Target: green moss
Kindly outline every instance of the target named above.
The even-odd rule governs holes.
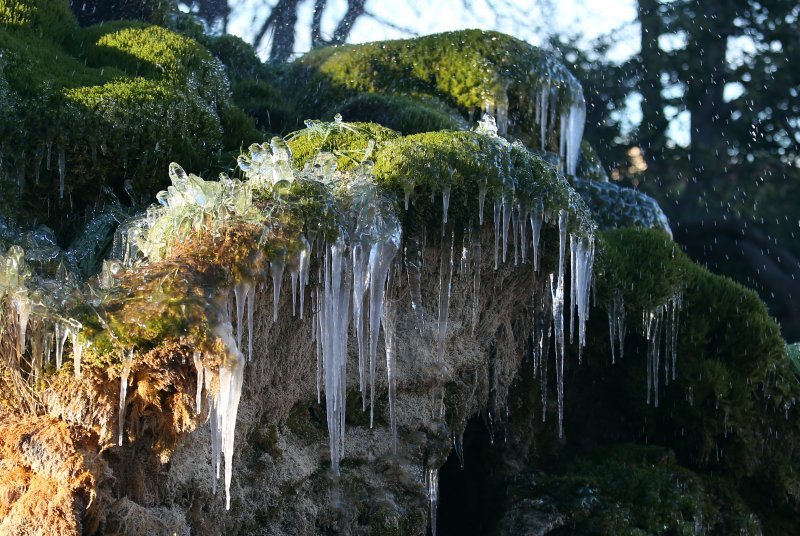
[[[412,135],[391,140],[379,146],[375,159],[375,176],[385,189],[397,196],[399,202],[407,192],[414,208],[402,215],[406,232],[413,233],[415,228],[441,222],[441,199],[430,200],[432,195],[440,194],[445,188],[450,187],[450,207],[448,220],[459,224],[462,229],[470,223],[477,226],[479,210],[478,202],[480,189],[486,187],[487,193],[486,219],[490,217],[492,200],[503,197],[525,209],[531,209],[541,199],[546,210],[553,217],[561,208],[570,211],[569,226],[572,232],[585,234],[591,231],[593,224],[585,205],[562,176],[555,172],[551,166],[519,144],[510,145],[502,139],[473,132],[442,132]]]
[[[582,91],[579,83],[561,64],[541,50],[521,41],[499,33],[474,30],[464,30],[405,40],[335,47],[310,52],[297,62],[293,73],[286,78],[286,86],[305,88],[297,103],[307,115],[318,109],[334,109],[347,99],[361,93],[380,93],[392,95],[425,95],[439,99],[462,113],[465,117],[483,109],[486,103],[507,101],[512,134],[530,142],[529,146],[538,146],[539,135],[534,115],[538,84],[547,83],[558,92],[558,109],[563,112],[569,105],[582,99]],[[549,147],[557,149],[558,138],[546,140]]]
[[[3,189],[11,179],[23,187],[4,208],[4,212],[21,221],[41,221],[62,232],[77,223],[62,210],[53,210],[67,202],[79,212],[82,207],[92,204],[105,185],[121,199],[136,204],[147,200],[167,181],[166,167],[174,159],[199,172],[216,167],[224,149],[234,150],[261,137],[245,114],[230,102],[229,85],[221,63],[196,41],[165,29],[141,23],[120,22],[100,25],[74,32],[63,47],[30,32],[0,29],[0,48],[2,52],[2,79],[8,82],[0,85],[0,104],[13,112],[0,125],[0,159],[5,169],[13,169],[19,176],[3,180]]]
[[[226,34],[218,36],[202,35],[197,37],[198,41],[204,45],[225,67],[231,81],[248,80],[258,81],[269,76],[269,69],[258,57],[253,46],[236,36]]]
[[[610,366],[608,346],[602,345],[603,354],[589,360],[595,364],[580,381],[597,382],[603,376],[602,396],[612,414],[594,420],[606,423],[619,423],[636,430],[630,438],[672,446],[683,463],[723,477],[734,484],[751,505],[762,503],[756,512],[769,525],[776,516],[767,504],[782,505],[791,517],[800,511],[800,481],[794,468],[800,460],[800,430],[796,427],[800,387],[778,326],[756,294],[727,278],[718,276],[691,262],[663,232],[629,229],[604,232],[599,260],[598,295],[601,301],[608,300],[610,288],[623,292],[628,328],[625,358]],[[684,294],[678,333],[676,378],[665,378],[664,361],[672,358],[662,353],[659,375],[660,390],[658,408],[645,402],[646,345],[642,337],[640,319],[643,312],[661,304],[678,289]],[[592,324],[591,340],[608,341],[608,323],[603,319]]]
[[[627,309],[634,315],[662,304],[684,287],[691,264],[671,237],[662,231],[626,228],[601,232],[601,249],[599,267],[606,272],[602,283],[622,292]]]
[[[101,24],[84,29],[73,38],[73,47],[79,57],[92,67],[116,66],[131,75],[167,81],[178,84],[191,86],[210,103],[228,95],[228,81],[221,63],[197,41],[164,28],[143,23],[117,22]]]
[[[382,126],[372,123],[332,123],[316,122],[312,128],[306,128],[290,136],[288,141],[296,168],[301,169],[314,157],[321,152],[328,152],[337,157],[338,169],[345,171],[351,170],[371,155],[367,154],[371,145],[376,147],[390,139],[397,137],[396,133]]]
[[[257,126],[264,131],[283,134],[296,129],[301,126],[299,114],[291,103],[282,94],[277,88],[266,82],[258,80],[243,79],[238,81],[234,81],[232,87],[232,95],[233,101],[255,120]]]
[[[546,494],[556,500],[561,512],[568,516],[574,534],[618,534],[633,535],[656,534],[695,534],[699,526],[707,530],[748,534],[760,533],[759,523],[749,512],[735,493],[677,464],[674,453],[662,447],[648,447],[632,445],[615,445],[598,449],[578,460],[563,475],[546,477],[537,483],[532,495]]]
[[[408,134],[444,130],[466,130],[468,126],[467,122],[454,110],[435,100],[395,95],[387,95],[371,93],[364,93],[351,98],[339,104],[326,115],[330,116],[339,113],[349,121],[369,121],[380,124],[403,134]]]
[[[58,42],[77,29],[78,24],[70,10],[67,0],[0,0],[0,30],[4,26],[17,29],[23,29],[34,33],[39,36],[46,37]]]

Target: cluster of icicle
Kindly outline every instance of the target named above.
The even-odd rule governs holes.
[[[8,365],[17,372],[30,374],[33,379],[39,378],[44,368],[54,363],[57,370],[61,368],[66,344],[68,340],[72,342],[74,377],[81,377],[81,362],[84,344],[78,336],[82,326],[78,321],[58,313],[74,290],[62,265],[53,280],[36,277],[26,263],[24,250],[19,245],[13,245],[5,252],[0,251],[0,344],[5,336],[13,339],[14,352],[6,356]]]
[[[270,263],[274,321],[278,320],[280,295],[285,268],[289,268],[294,312],[304,318],[306,287],[311,286],[310,294],[316,314],[312,326],[317,348],[317,382],[319,399],[324,388],[328,422],[332,471],[337,475],[344,450],[348,333],[351,322],[357,335],[360,387],[364,402],[369,391],[371,425],[374,421],[376,368],[379,331],[383,326],[388,378],[393,446],[396,441],[394,339],[394,327],[383,311],[389,271],[399,248],[401,228],[392,204],[382,196],[372,181],[372,162],[366,161],[347,175],[337,170],[334,155],[322,153],[301,172],[293,168],[291,151],[283,140],[275,137],[269,144],[254,144],[238,161],[247,181],[225,178],[218,184],[185,173],[176,163],[170,166],[171,187],[157,196],[161,206],[150,209],[145,217],[126,223],[115,238],[115,250],[126,266],[144,259],[162,259],[182,233],[197,229],[199,225],[222,225],[225,220],[267,222],[252,204],[252,191],[280,186],[297,180],[316,181],[337,192],[338,207],[330,212],[342,214],[336,239],[328,242],[314,230],[298,237],[300,246],[291,258],[276,256]],[[240,281],[231,293],[224,290],[217,299],[221,317],[212,330],[229,351],[216,372],[203,364],[202,354],[193,357],[198,374],[197,414],[202,413],[202,392],[205,387],[212,438],[212,468],[215,491],[224,458],[226,503],[229,508],[234,432],[246,361],[252,359],[254,307],[257,289],[266,287],[265,281]],[[309,275],[313,256],[319,269],[314,283]],[[242,352],[244,339],[247,345],[247,359]],[[338,128],[347,128],[337,117]]]
[[[33,174],[34,184],[39,186],[41,173],[43,166],[46,171],[50,171],[53,166],[53,142],[40,143],[33,155]],[[64,200],[66,181],[66,155],[64,147],[58,147],[57,154],[55,159],[59,178],[59,199]],[[27,181],[25,174],[26,168],[25,164],[17,167],[16,180],[16,184],[18,188],[23,189]],[[20,160],[25,162],[25,152]],[[103,145],[104,152],[105,152],[105,145]]]
[[[586,119],[586,104],[581,85],[563,65],[551,57],[547,56],[531,71],[528,83],[530,88],[528,112],[534,118],[535,124],[533,130],[539,134],[541,151],[546,151],[550,140],[557,136],[562,171],[571,176],[575,176],[580,152],[580,147]],[[493,95],[485,100],[483,112],[487,115],[495,117],[500,135],[506,136],[509,126],[508,83],[498,83]]]
[[[595,247],[593,228],[581,230],[579,225],[575,225],[575,232],[569,232],[569,212],[563,208],[556,210],[548,209],[540,198],[531,207],[524,207],[515,201],[513,191],[494,200],[494,268],[507,261],[512,247],[514,264],[530,262],[535,274],[540,272],[540,242],[543,223],[554,224],[556,219],[559,232],[559,258],[556,272],[535,279],[540,282],[534,286],[533,301],[532,352],[534,371],[540,376],[544,419],[547,406],[547,360],[551,337],[555,344],[556,384],[559,427],[559,433],[563,436],[564,368],[566,336],[564,315],[569,314],[569,339],[571,343],[577,330],[578,336],[578,355],[580,363],[586,343],[586,324],[588,320]],[[490,115],[479,123],[478,131],[495,137],[498,131]],[[475,303],[473,307],[473,323],[477,322],[480,269],[478,264],[475,271]],[[565,304],[567,242],[569,238],[570,302]],[[482,204],[479,199],[479,222],[483,223]]]
[[[669,384],[670,379],[675,381],[677,373],[677,351],[679,315],[682,304],[682,293],[677,291],[663,303],[643,312],[643,331],[647,344],[647,403],[653,401],[655,408],[659,403],[659,369],[662,331],[664,331],[664,375],[665,385]]]

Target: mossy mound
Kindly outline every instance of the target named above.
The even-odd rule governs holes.
[[[468,130],[468,124],[457,111],[433,99],[427,99],[398,95],[386,95],[374,93],[365,93],[351,98],[337,105],[335,109],[330,111],[329,115],[339,113],[349,121],[367,121],[377,123],[404,134],[412,134],[444,130]]]
[[[609,322],[602,313],[590,323],[590,340],[603,341],[588,356],[588,367],[574,367],[567,382],[574,387],[567,426],[575,437],[590,444],[601,438],[662,444],[674,449],[681,464],[700,472],[721,477],[734,488],[770,531],[783,532],[785,523],[800,513],[800,498],[796,468],[800,455],[800,431],[797,426],[800,385],[775,321],[769,315],[765,305],[754,292],[693,263],[665,233],[655,230],[623,229],[602,232],[598,260],[598,299],[610,305],[615,294],[622,296],[627,332],[623,359],[618,348],[614,365],[609,341]],[[646,379],[649,347],[642,325],[642,316],[663,307],[677,293],[681,294],[675,362],[666,348],[667,329],[661,327],[660,360],[655,362],[656,383],[660,385],[657,405],[648,390]],[[666,314],[662,323],[671,321]]]
[[[363,93],[432,97],[459,111],[463,117],[477,118],[477,112],[489,108],[508,118],[508,132],[522,139],[531,147],[545,146],[558,153],[558,137],[554,119],[546,130],[546,139],[542,141],[536,113],[537,100],[544,89],[550,99],[549,105],[556,116],[567,111],[570,105],[583,101],[581,86],[563,65],[543,51],[504,34],[474,30],[464,30],[405,40],[326,48],[306,54],[295,65],[291,73],[284,79],[287,87],[305,88],[297,106],[307,115],[312,115],[321,109],[332,110]]]
[[[170,21],[179,14],[175,0],[69,0],[69,4],[82,27],[105,22],[123,20],[134,20],[163,25],[167,26]]]
[[[110,23],[73,31],[63,45],[26,27],[0,27],[0,48],[3,63],[0,87],[0,104],[12,112],[0,127],[0,159],[4,171],[3,190],[15,193],[6,199],[5,214],[23,224],[34,221],[44,222],[58,231],[60,237],[80,224],[73,216],[94,203],[102,189],[108,188],[122,201],[136,205],[148,199],[163,184],[167,164],[176,157],[199,171],[218,168],[226,150],[236,149],[255,140],[258,135],[251,120],[233,104],[223,65],[196,41],[163,28],[140,23]]]
[[[623,535],[666,534],[694,534],[698,532],[756,534],[762,532],[757,518],[749,512],[739,496],[722,481],[700,475],[678,464],[674,453],[667,448],[632,445],[614,445],[597,449],[570,463],[564,474],[534,475],[529,483],[519,483],[512,488],[510,504],[504,519],[506,533],[512,533],[514,525],[531,509],[546,514],[549,508],[555,508],[564,519],[560,534],[614,534]]]
[[[301,127],[305,117],[301,117],[290,97],[285,96],[276,81],[285,70],[285,66],[265,64],[257,56],[252,46],[239,38],[230,35],[214,36],[203,36],[197,37],[223,65],[231,82],[233,102],[255,120],[257,127],[264,131],[284,135]],[[316,116],[321,116],[317,111]]]

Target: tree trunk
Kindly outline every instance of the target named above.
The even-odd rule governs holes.
[[[641,34],[639,62],[638,90],[642,97],[642,121],[638,131],[638,139],[651,172],[657,174],[659,169],[660,156],[665,146],[666,134],[668,123],[664,113],[664,100],[661,93],[662,89],[661,77],[664,61],[658,41],[660,35],[664,34],[664,25],[659,12],[659,0],[638,0],[638,17],[641,27]]]

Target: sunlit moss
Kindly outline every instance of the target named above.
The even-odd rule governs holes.
[[[500,33],[475,30],[461,30],[412,39],[325,48],[307,54],[300,59],[291,73],[284,78],[286,86],[307,88],[298,104],[306,115],[333,109],[350,98],[365,93],[433,97],[456,109],[465,117],[473,117],[489,103],[508,107],[510,133],[537,147],[540,135],[535,118],[535,102],[540,84],[553,89],[558,97],[550,104],[560,112],[566,111],[570,105],[582,100],[582,89],[576,78],[552,56],[524,42]],[[558,140],[547,139],[545,145],[557,147]],[[424,130],[420,124],[416,131]]]

